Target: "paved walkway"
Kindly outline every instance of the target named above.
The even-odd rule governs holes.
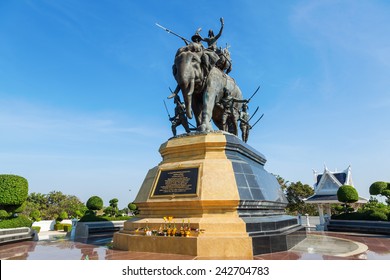
[[[40,234],[40,241],[25,241],[0,245],[0,259],[27,260],[78,260],[82,259],[99,260],[192,260],[197,257],[183,255],[133,252],[114,250],[107,246],[100,246],[71,241],[65,237],[65,233],[55,232],[44,232]],[[276,253],[258,255],[254,256],[254,260],[340,260],[344,259],[353,260],[390,260],[390,236],[366,234],[346,233],[318,232],[309,232],[306,240],[300,243],[289,251]]]

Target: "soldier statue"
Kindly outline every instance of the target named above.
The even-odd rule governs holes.
[[[176,106],[175,107],[175,115],[168,120],[170,120],[172,124],[171,128],[172,128],[173,135],[176,136],[177,133],[176,128],[177,126],[182,125],[187,133],[190,133],[190,130],[188,120],[186,115],[186,111],[185,106],[180,100],[180,99],[179,95],[175,95],[174,102]]]
[[[235,107],[234,106],[234,102],[241,103],[246,103],[249,101],[245,99],[241,100],[237,99],[232,96],[230,91],[226,88],[224,88],[223,96],[222,98],[216,105],[223,109],[222,122],[223,126],[223,130],[233,134],[237,135],[238,131],[237,127],[237,123],[239,118],[239,113]]]
[[[240,127],[242,134],[242,140],[246,143],[248,140],[249,132],[251,128],[250,124],[249,123],[249,118],[248,107],[246,103],[242,105],[242,110],[240,113]]]

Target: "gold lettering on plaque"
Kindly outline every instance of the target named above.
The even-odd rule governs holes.
[[[165,185],[161,186],[161,190],[165,193],[184,193],[192,189],[192,184],[189,184],[190,178],[186,177],[186,173],[188,173],[191,171],[171,171],[167,173],[171,176],[165,180]]]

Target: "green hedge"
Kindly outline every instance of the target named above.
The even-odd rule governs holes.
[[[19,215],[18,217],[5,219],[0,221],[0,227],[1,229],[10,228],[27,227],[31,227],[33,222],[26,216],[24,215]]]
[[[54,225],[54,230],[59,231],[63,230],[64,228],[64,224],[58,223]]]
[[[112,217],[106,216],[86,215],[85,215],[78,221],[81,222],[93,222],[110,221],[118,221],[127,220],[133,217],[127,216]]]
[[[366,212],[361,212],[345,213],[337,215],[332,215],[332,219],[339,220],[358,220],[377,221],[388,221],[388,217],[384,212],[376,211],[368,211]]]
[[[65,230],[63,231],[67,232],[70,232],[72,228],[72,225],[70,224],[66,224],[58,223],[54,225],[54,230],[59,231]]]
[[[20,176],[14,175],[10,175],[2,174],[0,177],[0,205],[5,208],[2,209],[7,210],[7,206],[18,207],[23,204],[26,200],[28,196],[28,183],[26,179]]]
[[[66,232],[71,232],[72,228],[72,225],[70,224],[63,224],[63,230]]]

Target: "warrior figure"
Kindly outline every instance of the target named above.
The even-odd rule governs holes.
[[[251,128],[250,124],[249,123],[249,118],[248,107],[246,103],[242,105],[242,110],[240,113],[240,127],[242,134],[242,140],[246,143],[248,140],[249,132]]]
[[[198,42],[203,41],[207,43],[208,47],[208,48],[204,50],[204,54],[202,56],[202,64],[206,65],[205,66],[206,74],[207,76],[212,67],[216,65],[222,54],[221,50],[217,48],[217,41],[220,37],[222,34],[223,29],[224,25],[224,21],[223,18],[220,18],[221,25],[221,29],[217,35],[214,35],[214,31],[210,29],[207,38],[204,38],[199,34],[201,30],[200,28],[196,31],[195,35],[192,37],[192,41],[197,43]]]
[[[175,115],[168,120],[170,120],[172,124],[171,128],[172,128],[173,135],[176,136],[176,127],[180,125],[182,125],[187,133],[190,133],[190,130],[188,120],[186,115],[185,104],[181,103],[179,95],[175,95],[174,102],[176,104],[175,109]]]
[[[219,51],[218,50],[217,45],[217,41],[220,37],[222,34],[223,29],[224,25],[224,21],[223,18],[220,18],[221,26],[221,28],[219,32],[215,37],[212,29],[210,29],[208,34],[208,38],[201,38],[201,40],[207,43],[209,49],[215,52]]]
[[[224,88],[223,96],[221,100],[215,104],[223,109],[222,122],[223,126],[223,130],[233,134],[237,135],[238,130],[237,129],[237,123],[239,116],[239,112],[237,112],[237,110],[234,106],[234,102],[241,103],[248,103],[248,100],[244,99],[244,100],[237,99],[232,96],[230,91],[226,88]]]

